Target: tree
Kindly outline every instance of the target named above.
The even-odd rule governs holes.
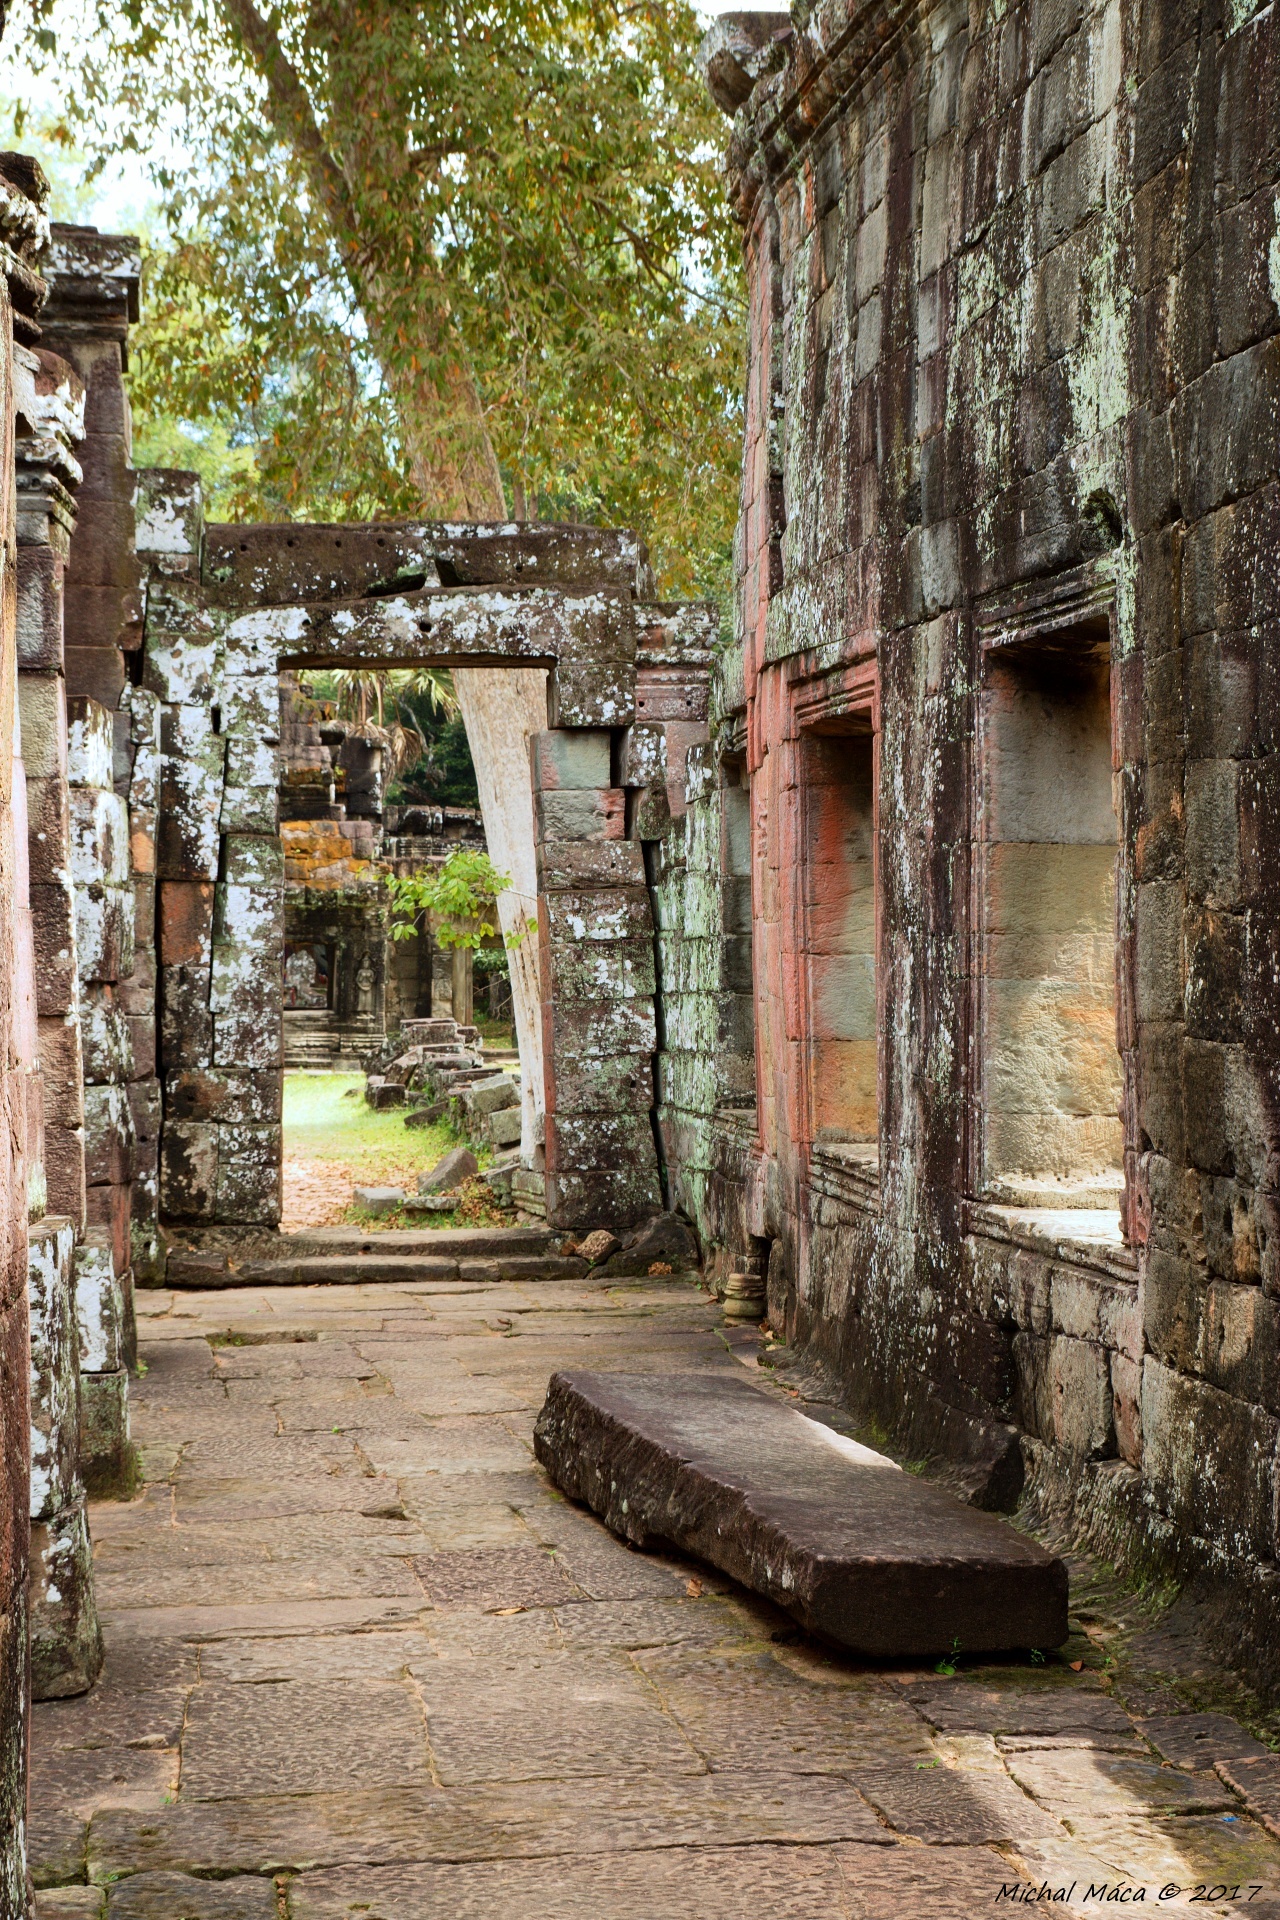
[[[415,936],[422,914],[430,916],[435,940],[441,947],[478,949],[493,940],[499,929],[493,916],[497,896],[511,886],[511,876],[499,872],[483,851],[456,848],[439,867],[408,876],[388,876],[386,880],[392,903],[391,937],[401,940]],[[504,936],[504,947],[509,951],[518,947],[527,933],[535,930],[537,923],[528,923],[518,934]]]
[[[40,21],[28,45],[49,61],[77,35],[77,61],[62,132],[98,156],[127,145],[148,153],[172,242],[151,259],[135,401],[193,421],[238,418],[258,456],[236,507],[248,515],[423,514],[432,518],[570,517],[634,524],[650,535],[668,588],[685,591],[709,580],[727,555],[735,491],[740,320],[737,250],[714,165],[720,131],[693,64],[697,20],[685,0],[481,0],[285,0],[267,12],[249,0],[32,0]]]

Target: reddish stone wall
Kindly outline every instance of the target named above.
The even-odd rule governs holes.
[[[757,1114],[748,1138],[690,1097],[668,1120],[706,1171],[684,1185],[726,1261],[770,1241],[770,1316],[830,1363],[850,1395],[916,1452],[951,1460],[979,1499],[1007,1503],[1024,1487],[1131,1555],[1224,1575],[1256,1644],[1269,1642],[1280,1407],[1277,1206],[1276,744],[1271,679],[1278,442],[1273,394],[1280,297],[1275,280],[1278,74],[1271,12],[1246,4],[1225,15],[1157,0],[857,9],[829,0],[810,15],[728,17],[710,35],[708,73],[733,121],[729,177],[747,248],[749,339],[735,646],[718,673],[712,717],[722,744],[745,739],[752,805]],[[818,1139],[822,1051],[805,917],[815,901],[813,743],[847,725],[860,679],[876,686],[879,1154],[873,1165]],[[984,731],[1009,660],[1075,673],[1099,645],[1110,676],[1115,924],[1105,941],[1105,874],[1088,906],[1063,876],[1103,839],[1083,818],[1071,754],[1057,755],[1062,817],[1000,837],[999,739]],[[1021,845],[1032,882],[1014,894],[994,886],[1003,845]],[[672,968],[681,911],[703,909],[687,870],[673,883]],[[1025,764],[1045,775],[1047,721]],[[1005,1154],[990,1149],[1002,1100]],[[714,804],[714,767],[694,808]]]

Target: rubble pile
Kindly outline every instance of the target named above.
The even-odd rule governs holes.
[[[406,1126],[423,1125],[445,1118],[475,1144],[501,1150],[519,1147],[521,1132],[520,1092],[516,1080],[504,1070],[484,1066],[477,1029],[448,1019],[427,1019],[405,1022],[400,1031],[372,1061],[366,1078],[365,1099],[375,1110],[407,1106]]]

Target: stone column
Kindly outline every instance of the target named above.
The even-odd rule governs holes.
[[[133,970],[135,897],[131,876],[127,804],[113,788],[114,729],[112,716],[93,700],[77,696],[68,702],[68,757],[72,875],[75,888],[77,952],[80,976],[81,1049],[84,1068],[86,1234],[76,1256],[78,1306],[82,1343],[82,1472],[91,1493],[126,1493],[132,1486],[126,1355],[133,1343],[131,1246],[134,1127],[127,1089],[133,1066],[130,1030],[116,1003],[117,984]]]
[[[530,742],[538,837],[538,929],[546,1084],[546,1200],[548,1221],[558,1226],[626,1226],[662,1210],[663,1202],[652,1116],[655,1041],[653,927],[641,848],[625,839],[624,793],[611,784],[612,739],[609,729],[543,731]]]
[[[150,570],[142,688],[156,699],[160,725],[159,778],[154,840],[158,907],[158,997],[163,1108],[159,1123],[159,1187],[161,1218],[185,1223],[272,1226],[279,1221],[284,856],[278,830],[276,748],[279,736],[279,677],[271,625],[254,614],[236,618],[207,610],[199,582],[203,513],[197,476],[156,470],[139,475],[137,548]]]
[[[57,1010],[41,999],[32,962],[30,1047],[41,1067],[31,1090],[48,1095],[47,1125],[36,1098],[28,1101],[29,1203],[30,1211],[28,1289],[31,1324],[32,1536],[31,1649],[32,1689],[37,1699],[76,1694],[91,1685],[102,1665],[102,1643],[94,1603],[92,1558],[80,1465],[80,1345],[75,1292],[75,1241],[85,1219],[84,1107],[72,880],[74,853],[68,797],[68,764],[63,659],[63,586],[69,539],[75,524],[74,489],[82,475],[73,450],[83,437],[83,385],[73,370],[51,353],[16,348],[21,408],[34,429],[18,442],[18,669],[22,711],[29,717],[28,744],[15,763],[15,803],[21,791],[27,803],[25,862],[68,946],[50,981]],[[32,756],[32,777],[17,777],[28,751]],[[38,1146],[50,1169],[33,1165]],[[47,910],[41,918],[46,937],[52,924]],[[48,1197],[61,1212],[45,1213]],[[25,915],[27,941],[34,922]]]

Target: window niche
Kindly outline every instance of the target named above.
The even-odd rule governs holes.
[[[717,1063],[717,1103],[723,1107],[751,1109],[756,1102],[753,964],[751,793],[743,757],[727,755],[722,762],[720,872],[722,911],[720,950],[720,1008]]]
[[[851,1157],[873,1160],[878,1146],[879,1103],[878,1014],[876,963],[877,933],[875,854],[875,744],[869,721],[842,731],[808,734],[804,742],[805,868],[811,1108],[815,1146],[843,1151],[862,1149]]]
[[[1109,1210],[1121,1206],[1123,1197],[1122,1064],[1117,1045],[1116,897],[1119,839],[1114,777],[1109,628],[1103,619],[1027,641],[987,648],[981,719],[983,790],[979,834],[982,1189],[988,1199],[1006,1205]]]

